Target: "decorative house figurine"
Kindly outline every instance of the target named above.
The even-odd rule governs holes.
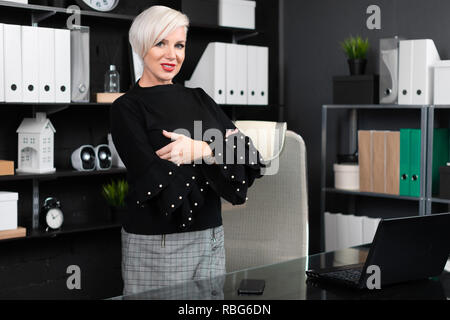
[[[18,133],[18,167],[16,172],[25,173],[50,173],[57,170],[53,167],[54,159],[54,134],[56,131],[49,119],[46,118],[46,113],[36,113],[36,118],[24,118],[16,132]]]

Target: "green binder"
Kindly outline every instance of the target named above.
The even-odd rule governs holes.
[[[410,196],[415,197],[420,197],[420,184],[421,178],[420,174],[421,164],[421,129],[411,129],[410,134]]]
[[[439,194],[440,177],[439,168],[441,166],[445,166],[449,159],[449,129],[445,128],[440,128],[438,129],[434,129],[433,134],[433,150],[432,173],[432,194],[434,195]]]
[[[400,171],[399,194],[403,196],[409,196],[410,194],[410,135],[410,129],[400,129]]]

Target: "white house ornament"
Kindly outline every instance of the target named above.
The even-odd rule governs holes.
[[[16,172],[21,173],[51,173],[57,171],[54,167],[54,134],[56,131],[51,122],[46,116],[46,113],[36,113],[36,118],[24,118],[17,130],[18,136],[18,167]]]

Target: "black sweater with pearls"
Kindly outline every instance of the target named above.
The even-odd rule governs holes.
[[[246,200],[247,188],[251,186],[256,178],[261,178],[261,170],[265,163],[250,138],[239,131],[225,138],[228,129],[236,129],[233,123],[213,100],[200,88],[187,88],[178,84],[160,85],[149,87],[141,87],[137,82],[130,90],[114,102],[111,108],[111,132],[114,143],[119,155],[126,166],[129,185],[129,193],[126,199],[128,211],[122,222],[125,230],[130,233],[151,235],[203,230],[222,225],[220,196],[233,204],[243,204]],[[178,165],[160,158],[155,152],[172,141],[162,134],[162,130],[170,131],[184,134],[194,139],[208,142],[213,151],[216,162],[212,164],[204,162]]]

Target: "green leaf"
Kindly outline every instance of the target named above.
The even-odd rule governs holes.
[[[102,196],[105,198],[109,205],[116,207],[125,207],[125,198],[128,193],[128,182],[122,179],[117,181],[111,181],[111,183],[102,185]]]
[[[342,42],[340,43],[341,47],[347,56],[348,59],[364,59],[366,58],[369,47],[369,42],[367,37],[364,41],[360,36],[355,37],[351,36],[350,37],[346,39]]]

